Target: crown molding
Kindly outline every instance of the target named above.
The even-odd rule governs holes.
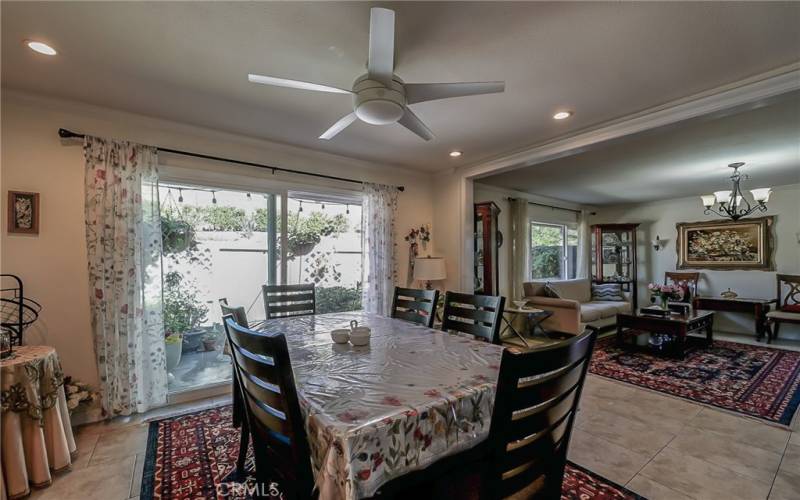
[[[534,165],[585,151],[600,143],[690,119],[765,100],[790,92],[800,90],[800,61],[753,77],[697,94],[634,114],[630,115],[566,136],[535,145],[476,164],[458,168],[458,174],[474,179]]]

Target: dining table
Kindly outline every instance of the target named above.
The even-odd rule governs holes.
[[[405,321],[358,311],[266,320],[256,330],[283,333],[286,339],[311,453],[312,467],[320,499],[358,499],[375,495],[383,485],[444,458],[472,448],[487,439],[489,430],[503,348],[462,334],[448,333]],[[333,343],[330,333],[334,329],[349,328],[352,321],[371,329],[370,343],[363,346]]]

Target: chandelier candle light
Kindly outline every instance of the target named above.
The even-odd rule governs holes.
[[[741,218],[749,215],[757,210],[764,212],[767,211],[767,205],[771,192],[771,188],[760,188],[750,190],[756,205],[751,205],[745,197],[740,187],[740,182],[742,178],[748,179],[747,175],[742,176],[737,170],[744,165],[743,161],[727,165],[735,171],[730,177],[733,183],[733,190],[718,191],[711,195],[702,195],[701,198],[705,209],[704,214],[715,214],[722,217],[727,217],[735,221]],[[712,208],[718,203],[717,209]]]

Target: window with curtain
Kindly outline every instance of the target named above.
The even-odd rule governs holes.
[[[576,226],[564,224],[546,223],[530,221],[530,278],[535,280],[542,279],[572,279],[576,278],[579,234]]]

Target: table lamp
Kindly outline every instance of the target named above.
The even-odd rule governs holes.
[[[417,280],[424,281],[426,289],[431,290],[432,288],[431,281],[444,280],[446,277],[446,267],[444,258],[438,257],[431,257],[419,258],[419,257],[415,259],[414,270],[414,279]]]

